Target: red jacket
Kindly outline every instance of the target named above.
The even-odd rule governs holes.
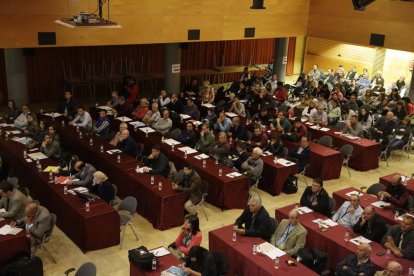
[[[283,103],[285,102],[287,93],[286,89],[283,87],[278,88],[280,87],[278,87],[275,92],[275,97],[276,101]]]
[[[190,250],[193,246],[200,246],[202,239],[202,235],[201,231],[197,232],[196,235],[193,235],[190,243],[188,247],[185,246],[182,242],[183,238],[185,234],[185,231],[181,231],[177,238],[175,242],[175,244],[177,247],[183,254],[188,255],[188,254]]]

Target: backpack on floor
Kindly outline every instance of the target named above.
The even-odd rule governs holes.
[[[0,276],[43,276],[43,265],[42,261],[39,257],[35,256],[31,258],[27,257],[22,257],[15,260],[8,264],[1,267],[0,272]]]
[[[327,258],[327,254],[321,250],[317,248],[301,248],[298,252],[298,259],[300,263],[301,263],[315,272],[319,274],[321,274],[326,268],[328,260]]]
[[[288,177],[285,183],[283,188],[283,192],[287,194],[292,194],[297,192],[298,191],[298,187],[297,182],[298,178],[295,176],[292,175]]]

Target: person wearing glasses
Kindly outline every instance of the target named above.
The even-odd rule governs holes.
[[[359,205],[360,199],[358,195],[353,195],[350,197],[350,201],[345,201],[342,205],[333,216],[332,220],[346,227],[351,228],[357,223],[363,212],[363,208]]]

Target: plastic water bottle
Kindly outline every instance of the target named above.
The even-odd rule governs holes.
[[[160,190],[161,191],[163,187],[162,182],[159,182],[158,185],[158,190]]]
[[[221,176],[222,176],[222,170],[223,169],[219,168],[218,175]]]
[[[82,132],[79,132],[79,138],[82,139],[83,137],[83,136]]]
[[[97,101],[95,105],[97,108],[99,105]]]
[[[64,193],[65,195],[68,194],[68,190],[66,184],[64,187]]]
[[[274,164],[277,164],[277,160],[278,160],[277,156],[275,154],[274,161],[273,159]]]
[[[80,131],[79,126],[76,126],[76,131],[79,132]]]
[[[187,150],[185,150],[184,153],[184,159],[187,159]]]
[[[206,161],[204,158],[202,162],[202,167],[205,168],[206,168]]]
[[[396,209],[394,216],[394,220],[398,220],[399,215],[399,211],[397,210]]]
[[[155,257],[152,259],[152,270],[156,270],[157,268],[157,261]]]
[[[148,129],[145,129],[145,137],[148,137]]]
[[[412,266],[411,266],[408,271],[408,275],[410,276],[414,276],[414,267]]]
[[[280,265],[280,262],[279,257],[276,257],[275,262],[275,269],[279,269]]]
[[[253,255],[257,255],[257,246],[258,245],[254,244],[252,249],[253,253]]]
[[[347,230],[345,233],[344,239],[347,243],[349,240],[350,234]]]
[[[38,170],[38,172],[42,172],[42,165],[40,164],[40,160],[37,166]]]
[[[233,242],[237,241],[237,235],[236,231],[233,231],[232,236],[232,240]]]
[[[65,121],[63,119],[61,124],[63,128],[64,126],[65,128]]]
[[[161,143],[165,143],[164,142],[165,139],[163,135],[161,138]]]
[[[102,144],[100,147],[100,152],[103,153],[104,152],[104,148]]]
[[[44,115],[43,114],[43,109],[40,109],[40,114]]]
[[[25,160],[27,157],[27,152],[25,148],[23,151],[23,156]]]
[[[26,225],[25,230],[25,234],[27,238],[30,238],[30,233],[28,225]]]
[[[49,181],[52,182],[54,178],[53,172],[51,170],[49,173]]]
[[[121,162],[121,158],[120,154],[118,154],[117,159],[117,163],[120,163]]]
[[[386,254],[386,258],[389,259],[390,259],[391,254],[391,250],[389,249],[387,249]]]
[[[85,203],[85,208],[86,212],[89,212],[90,210],[90,205],[89,201]]]
[[[218,165],[219,163],[218,158],[215,158],[215,164]]]
[[[174,143],[172,143],[171,146],[171,151],[174,151]]]
[[[93,146],[93,138],[90,138],[89,142],[90,146]]]
[[[154,176],[151,176],[151,185],[155,184],[154,183]]]

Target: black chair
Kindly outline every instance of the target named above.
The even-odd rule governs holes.
[[[91,263],[92,262],[87,262],[82,265],[75,274],[75,276],[95,276],[96,274],[96,268],[95,264]],[[66,271],[65,272],[65,276],[69,275],[69,273],[73,272],[77,269],[73,268],[71,268]]]
[[[208,195],[208,192],[209,184],[206,180],[202,180],[201,182],[201,186],[202,196],[201,201],[196,205],[196,209],[201,208],[205,217],[208,222],[208,218],[205,211],[204,206],[205,200]]]
[[[169,132],[168,136],[173,139],[177,141],[179,141],[179,140],[181,133],[181,129],[177,128]]]
[[[43,249],[47,255],[51,258],[54,263],[57,263],[55,258],[53,256],[47,249],[45,246],[46,243],[49,242],[55,226],[57,218],[55,214],[54,213],[50,213],[51,221],[51,226],[49,230],[43,235],[42,240],[38,243],[34,245],[34,248],[32,256],[35,256],[37,250],[41,248],[43,248]]]
[[[369,187],[368,188],[366,192],[366,193],[371,194],[376,196],[380,191],[385,190],[386,187],[382,184],[380,183],[376,183],[374,184],[373,184]]]
[[[331,148],[332,146],[332,137],[328,136],[329,135],[325,135],[321,137],[320,137],[317,142],[318,144]]]
[[[335,213],[336,203],[335,199],[334,199],[331,197],[329,197],[329,207],[331,216]]]
[[[343,130],[346,126],[346,123],[344,122],[337,122],[334,127],[334,129],[339,131]]]
[[[351,177],[350,169],[349,168],[349,164],[348,164],[353,152],[353,146],[349,144],[344,144],[339,150],[343,156],[343,163],[342,165],[347,167],[348,172],[350,177]]]

